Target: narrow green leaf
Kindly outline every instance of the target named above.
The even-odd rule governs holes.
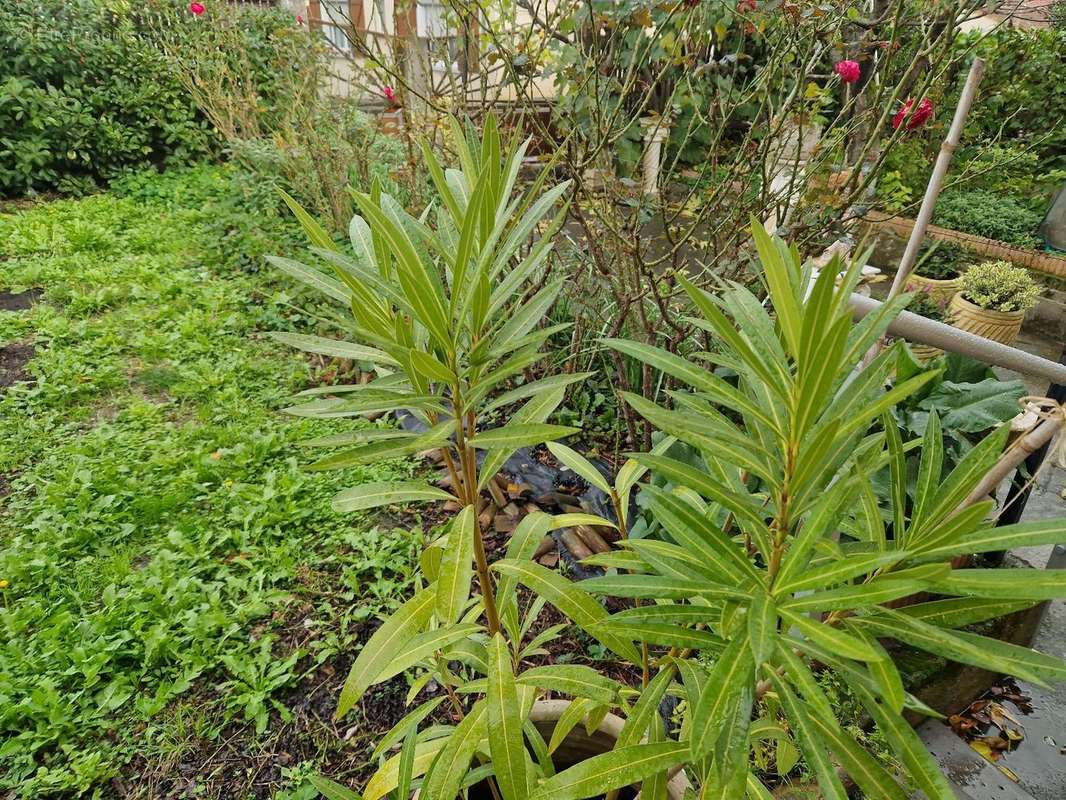
[[[267,255],[266,260],[281,271],[309,286],[319,291],[323,294],[348,306],[351,300],[351,291],[340,282],[324,273],[318,269],[291,259]]]
[[[673,742],[640,744],[613,750],[582,761],[544,781],[531,796],[530,800],[579,800],[596,796],[637,783],[650,776],[666,770],[685,759],[688,744]]]
[[[471,763],[479,742],[485,737],[487,729],[486,703],[482,701],[475,704],[444,743],[423,782],[420,795],[425,800],[455,800],[465,776],[470,769]]]
[[[776,640],[778,615],[774,602],[765,591],[755,591],[747,613],[748,631],[753,659],[757,666],[762,664],[767,659],[774,648]]]
[[[357,793],[337,783],[322,776],[314,775],[307,778],[313,787],[327,800],[362,800],[361,796]]]
[[[474,537],[478,535],[475,528],[476,510],[474,506],[466,505],[453,519],[440,566],[440,576],[437,582],[436,614],[440,621],[446,624],[452,624],[458,620],[469,597],[473,572]]]
[[[505,575],[511,575],[535,593],[557,608],[576,624],[585,629],[607,618],[607,612],[590,596],[565,578],[537,564],[505,560],[492,565],[494,569]],[[601,633],[597,634],[590,631],[591,635],[617,654],[634,663],[640,663],[640,654],[631,641],[625,638]]]
[[[526,754],[523,743],[522,724],[522,710],[519,704],[510,653],[506,642],[500,633],[496,633],[488,645],[488,687],[487,698],[489,746],[498,786],[505,800],[523,800],[527,795]]]
[[[344,341],[309,335],[276,331],[269,331],[267,335],[281,343],[306,352],[390,366],[395,366],[399,363],[383,351]]]
[[[750,643],[746,636],[738,636],[729,643],[716,662],[701,693],[698,703],[692,711],[692,726],[690,743],[690,758],[699,760],[712,751],[722,733],[723,722],[732,714],[744,688],[750,688],[753,681],[755,665],[752,659]]]
[[[648,733],[649,727],[659,714],[659,706],[674,678],[677,670],[673,664],[668,664],[662,668],[643,690],[628,714],[615,744],[615,748],[623,748],[640,743]]]
[[[481,630],[481,626],[470,623],[463,623],[444,628],[426,631],[411,638],[404,646],[397,648],[390,653],[391,659],[378,677],[379,681],[386,680],[407,670],[426,658],[456,642]]]
[[[838,584],[872,572],[882,566],[905,560],[908,554],[900,551],[892,551],[855,555],[840,559],[821,566],[810,569],[785,582],[779,582],[773,587],[776,596],[812,589],[820,589]]]
[[[817,775],[820,794],[826,800],[847,800],[847,793],[840,782],[815,719],[799,701],[786,682],[773,671],[769,670],[771,680],[775,691],[780,699],[784,712],[798,734],[796,738],[805,757],[808,767]]]
[[[384,753],[405,737],[406,733],[409,729],[416,728],[427,717],[447,698],[444,694],[423,703],[407,714],[391,728],[389,732],[377,742],[370,761],[377,762]]]
[[[478,449],[502,449],[513,450],[523,447],[532,446],[578,433],[581,429],[573,427],[542,423],[519,423],[479,432],[467,442]]]
[[[597,594],[621,597],[637,597],[655,599],[684,599],[698,597],[710,600],[750,600],[750,592],[722,584],[715,584],[705,581],[686,580],[652,575],[610,575],[588,579],[581,582],[584,590]]]
[[[617,681],[602,675],[592,668],[582,665],[557,664],[530,668],[521,673],[516,679],[519,684],[528,685],[549,689],[573,696],[588,698],[602,704],[616,702],[621,685]]]
[[[1060,569],[1031,570],[1027,569],[963,569],[952,571],[948,577],[931,583],[930,590],[940,594],[953,595],[970,595],[986,598],[1000,598],[1012,600],[1046,600],[1066,597],[1066,570]]]
[[[828,649],[842,657],[862,661],[878,660],[879,655],[859,639],[801,614],[797,614],[785,608],[780,608],[779,612],[783,620],[794,628],[805,637]]]
[[[456,500],[454,496],[447,492],[423,482],[412,481],[408,482],[386,482],[365,484],[342,491],[333,497],[332,506],[333,510],[341,513],[364,510],[381,506],[403,504],[413,502]]]
[[[339,719],[355,705],[369,686],[375,683],[392,658],[395,651],[406,646],[427,624],[433,612],[436,590],[432,584],[419,592],[391,615],[371,637],[364,646],[352,667],[340,694],[335,719]]]
[[[562,464],[594,486],[598,488],[606,494],[610,494],[612,489],[608,481],[602,474],[588,459],[569,447],[558,442],[547,442],[546,445],[549,450]]]
[[[330,250],[339,250],[338,246],[321,225],[290,195],[283,190],[277,189],[279,194],[303,228],[310,242],[315,246]]]
[[[1020,600],[986,599],[965,597],[932,601],[908,606],[899,609],[900,613],[930,624],[945,628],[958,628],[996,618],[1031,607],[1038,601],[1030,600]]]

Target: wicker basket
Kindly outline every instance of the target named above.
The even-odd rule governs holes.
[[[954,327],[1006,345],[1012,345],[1020,332],[1025,315],[1025,311],[1002,312],[982,308],[964,299],[961,293],[957,293],[952,298],[949,308],[949,313]]]
[[[907,277],[905,291],[911,292],[920,291],[927,293],[932,299],[940,303],[948,303],[959,290],[961,281],[957,278],[946,280],[933,279],[912,273]]]

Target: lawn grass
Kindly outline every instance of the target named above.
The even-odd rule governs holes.
[[[401,598],[410,584],[420,532],[392,531],[364,517],[334,515],[329,497],[343,486],[410,475],[413,463],[400,460],[334,473],[306,473],[297,441],[332,430],[327,424],[280,415],[291,394],[322,379],[316,366],[262,337],[262,330],[309,328],[315,317],[296,310],[306,303],[290,284],[269,274],[239,272],[220,260],[219,221],[198,186],[206,181],[225,188],[224,172],[203,169],[190,173],[187,197],[173,191],[173,177],[161,197],[122,198],[110,195],[47,203],[0,217],[0,291],[43,288],[43,300],[27,311],[0,311],[0,344],[33,343],[36,355],[25,367],[31,379],[0,390],[0,473],[10,486],[0,503],[0,642],[0,789],[21,797],[147,796],[147,773],[236,729],[251,739],[270,736],[292,716],[284,698],[315,668],[352,649],[363,624]],[[295,759],[275,797],[311,796],[301,778],[315,765]],[[210,797],[210,774],[203,774],[198,792]]]

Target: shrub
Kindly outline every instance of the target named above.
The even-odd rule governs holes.
[[[972,54],[986,59],[987,66],[978,97],[971,112],[964,137],[966,141],[1004,139],[1018,140],[1034,145],[1045,169],[1066,167],[1066,127],[1061,124],[1066,115],[1066,61],[1061,57],[1066,48],[1066,30],[1002,28],[991,34],[974,34],[959,38],[959,51],[972,49]],[[960,90],[967,71],[962,68],[956,91]],[[952,100],[946,107],[955,106]]]
[[[10,195],[42,190],[84,192],[132,167],[186,162],[211,151],[212,132],[178,84],[166,76],[160,54],[142,41],[128,18],[92,0],[15,0],[0,7],[0,68],[6,77],[0,88],[0,193]]]
[[[15,0],[0,7],[0,68],[5,76],[0,89],[0,195],[15,195],[48,190],[83,194],[128,172],[149,166],[164,167],[185,164],[219,152],[221,140],[211,125],[218,120],[205,113],[164,47],[182,45],[188,63],[205,62],[218,74],[239,75],[241,86],[254,86],[254,101],[260,117],[258,132],[266,134],[298,104],[289,75],[294,64],[301,60],[314,62],[318,55],[310,35],[298,27],[290,13],[277,9],[227,9],[227,26],[189,14],[185,2],[158,0],[141,4],[106,4],[90,0]],[[220,56],[220,30],[226,31],[225,53]],[[226,73],[219,59],[239,63]]]
[[[934,221],[937,225],[1023,247],[1035,247],[1040,243],[1035,233],[1042,219],[1040,214],[1027,208],[1018,200],[985,190],[952,190],[944,193],[939,199],[934,215]]]
[[[927,242],[923,243],[915,270],[918,275],[937,280],[950,280],[958,277],[971,262],[971,258],[965,250],[959,246],[948,242],[936,241],[931,244]]]
[[[1033,279],[1026,268],[1015,266],[1006,261],[990,261],[973,266],[962,276],[961,291],[965,299],[985,309],[1007,312],[1027,310],[1036,304],[1041,294],[1041,288]]]
[[[908,306],[907,310],[932,320],[940,322],[947,322],[947,317],[945,306],[943,302],[939,301],[930,293],[926,291],[916,291]]]

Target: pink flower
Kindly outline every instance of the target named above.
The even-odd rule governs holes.
[[[391,104],[395,105],[397,104],[397,100],[394,89],[390,86],[385,86],[383,89],[383,93],[385,97]]]
[[[736,11],[739,13],[749,13],[757,11],[757,0],[738,0]]]
[[[843,82],[849,84],[854,83],[860,79],[861,75],[860,65],[855,60],[842,60],[835,64],[833,70],[840,77]]]
[[[304,19],[303,15],[296,15],[296,20],[299,25],[303,25],[304,23]]]
[[[205,6],[198,2],[191,2],[188,7],[188,10],[195,16],[199,16],[205,13]]]
[[[906,130],[913,130],[925,124],[933,116],[933,106],[929,98],[923,98],[911,114],[911,110],[914,105],[914,101],[912,97],[906,101],[903,106],[894,116],[892,122],[893,129],[897,129],[910,114],[910,118],[906,126]]]

